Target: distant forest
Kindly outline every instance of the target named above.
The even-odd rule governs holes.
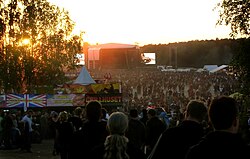
[[[230,64],[231,60],[232,60],[233,54],[237,53],[237,48],[241,39],[223,39],[219,40],[208,40],[183,42],[164,44],[160,44],[156,45],[152,44],[146,45],[140,48],[141,53],[156,53],[156,65],[166,65],[180,68],[181,67],[189,67],[200,68],[206,65],[217,65]]]

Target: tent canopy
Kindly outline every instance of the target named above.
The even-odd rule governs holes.
[[[91,76],[87,70],[85,66],[83,66],[80,72],[80,73],[76,79],[73,83],[73,84],[77,84],[86,85],[93,84],[97,83],[95,81]]]
[[[217,68],[219,66],[215,65],[204,65],[203,69],[209,71],[210,71]]]
[[[217,72],[224,69],[228,67],[228,65],[222,65],[210,71],[212,73]]]

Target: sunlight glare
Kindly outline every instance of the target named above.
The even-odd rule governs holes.
[[[102,43],[125,43],[130,44],[139,43],[140,45],[165,43],[174,42],[180,42],[194,40],[207,40],[219,38],[229,38],[230,27],[222,26],[216,26],[216,23],[219,17],[218,13],[213,11],[214,7],[221,0],[175,0],[125,0],[64,0],[49,0],[54,3],[69,10],[72,19],[76,22],[75,32],[84,31],[85,33],[83,39],[91,44]]]
[[[30,44],[30,40],[28,39],[23,39],[21,43],[21,45],[29,45]]]

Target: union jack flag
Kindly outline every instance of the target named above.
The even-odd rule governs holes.
[[[42,107],[46,106],[46,95],[44,94],[37,95],[31,94],[7,94],[7,98],[6,96],[7,102],[7,107],[20,107],[26,109],[28,107]]]
[[[27,107],[45,107],[47,102],[46,97],[46,95],[44,94],[35,95],[33,94],[26,94],[26,103]]]
[[[7,103],[7,107],[20,107],[20,108],[24,107],[25,100],[24,98],[24,94],[7,94],[6,97]]]

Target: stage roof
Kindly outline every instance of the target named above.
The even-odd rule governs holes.
[[[102,44],[90,46],[89,49],[89,50],[93,50],[108,49],[128,49],[132,48],[139,49],[139,46],[135,45],[128,44],[112,43],[105,43],[107,44]]]

